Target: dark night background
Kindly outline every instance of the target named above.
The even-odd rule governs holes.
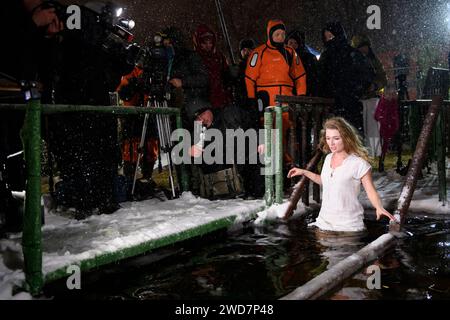
[[[418,0],[396,0],[392,1],[366,0],[323,0],[319,1],[297,0],[221,0],[222,6],[232,42],[236,48],[239,39],[249,36],[260,42],[265,41],[265,29],[267,21],[272,18],[280,18],[284,21],[288,29],[298,26],[305,28],[310,44],[319,49],[321,45],[320,36],[320,31],[327,21],[334,19],[340,20],[346,28],[349,36],[357,32],[366,32],[373,40],[375,48],[381,48],[385,50],[406,49],[425,44],[433,43],[438,47],[449,47],[450,39],[450,32],[449,21],[444,21],[450,17],[449,0],[422,1]],[[137,41],[142,41],[144,37],[169,26],[175,26],[186,31],[190,35],[198,24],[203,22],[209,24],[219,33],[220,27],[214,0],[119,0],[115,3],[123,4],[126,9],[126,13],[136,21],[135,33]],[[367,30],[366,21],[369,16],[366,11],[369,5],[378,5],[381,9],[381,30]],[[81,0],[64,0],[65,3],[83,3],[88,2]]]
[[[392,68],[392,56],[401,52],[411,57],[413,67],[418,63],[424,71],[430,66],[446,66],[446,59],[450,46],[450,0],[423,1],[419,0],[351,0],[324,0],[318,1],[300,0],[221,0],[222,6],[233,47],[236,56],[239,40],[245,37],[251,37],[259,43],[266,41],[266,22],[272,18],[281,18],[289,29],[300,27],[306,30],[308,44],[318,50],[322,51],[321,30],[326,22],[334,19],[342,21],[349,37],[359,32],[364,32],[371,38],[374,50],[380,57],[386,69]],[[174,26],[184,31],[187,39],[191,39],[192,33],[199,23],[206,23],[216,31],[219,37],[218,45],[228,54],[221,31],[214,0],[118,0],[114,2],[124,5],[126,15],[135,20],[136,26],[133,31],[137,43],[142,44],[145,38],[169,26]],[[370,30],[365,26],[369,15],[366,11],[369,5],[378,5],[381,10],[381,30]],[[68,4],[84,4],[86,0],[63,0]]]

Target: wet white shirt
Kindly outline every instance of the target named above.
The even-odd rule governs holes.
[[[318,218],[313,224],[323,230],[347,232],[353,232],[366,230],[363,221],[363,208],[358,199],[359,194],[361,190],[361,179],[368,171],[371,167],[369,163],[361,158],[353,154],[348,156],[339,167],[332,169],[331,164],[332,152],[326,156],[321,173],[322,189],[322,203]]]

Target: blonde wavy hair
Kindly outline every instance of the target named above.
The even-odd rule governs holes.
[[[338,130],[340,134],[344,144],[345,151],[349,154],[354,154],[358,156],[368,162],[369,162],[369,158],[367,149],[363,146],[362,140],[356,129],[351,125],[344,119],[340,117],[333,117],[325,121],[323,125],[320,136],[320,147],[323,152],[327,154],[331,152],[331,151],[326,141],[326,129],[333,129]]]

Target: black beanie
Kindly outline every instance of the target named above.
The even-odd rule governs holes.
[[[190,121],[195,121],[198,116],[205,111],[209,109],[211,111],[212,107],[208,100],[204,99],[200,97],[196,97],[189,101],[186,107],[186,113]]]
[[[304,45],[305,45],[305,40],[306,36],[304,31],[294,30],[288,34],[286,38],[286,42],[290,39],[294,39],[298,44],[299,46]]]
[[[255,43],[253,39],[242,39],[239,44],[239,51],[240,51],[245,48],[248,48],[253,50],[255,47]]]

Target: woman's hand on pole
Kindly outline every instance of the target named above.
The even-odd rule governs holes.
[[[388,211],[383,208],[379,208],[375,210],[377,211],[376,212],[377,220],[378,220],[383,216],[385,216],[389,218],[391,222],[392,221],[397,222],[397,221],[393,215],[388,212]]]
[[[298,168],[295,168],[291,169],[288,173],[287,178],[291,178],[295,176],[299,176],[304,175],[305,170]]]

